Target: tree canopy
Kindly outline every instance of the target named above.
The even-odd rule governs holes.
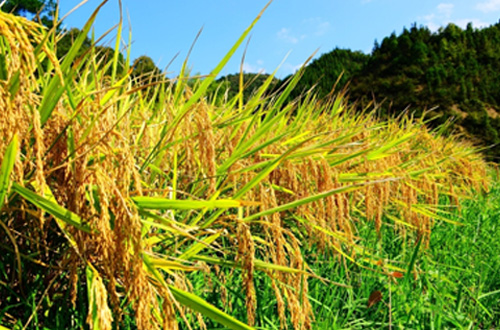
[[[56,6],[56,2],[53,0],[6,0],[6,2],[2,5],[1,10],[5,12],[13,13],[19,15],[25,16],[29,14],[34,15],[39,15],[40,20],[44,25],[51,26],[52,24],[52,16],[55,10]]]
[[[157,75],[161,73],[161,71],[150,57],[145,55],[143,55],[134,60],[133,66],[132,77],[138,79],[148,78],[152,75]]]

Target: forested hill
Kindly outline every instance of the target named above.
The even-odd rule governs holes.
[[[417,116],[421,115],[424,110],[439,107],[429,116],[442,115],[431,124],[436,125],[454,117],[455,129],[461,131],[476,142],[484,146],[500,144],[500,23],[483,29],[475,29],[470,23],[465,30],[453,24],[434,33],[427,28],[414,26],[398,35],[394,33],[375,45],[371,54],[341,49],[336,49],[323,55],[309,64],[295,91],[294,97],[316,85],[316,92],[322,97],[328,96],[340,75],[343,74],[337,86],[337,92],[348,84],[349,97],[351,101],[358,101],[361,107],[374,99],[382,105],[380,110],[382,115],[396,115],[407,108]],[[500,160],[500,146],[485,151],[493,159]],[[230,85],[237,90],[237,85]]]
[[[383,39],[381,43],[376,42],[372,53],[368,55],[348,50],[336,49],[313,61],[304,72],[304,76],[297,88],[296,94],[308,89],[317,82],[317,91],[322,97],[330,93],[338,76],[343,72],[343,76],[337,89],[341,88],[349,81],[349,94],[351,100],[358,100],[363,104],[374,99],[380,102],[384,100],[381,113],[397,114],[407,108],[419,115],[425,110],[438,106],[434,113],[442,115],[434,124],[440,123],[453,117],[457,125],[457,129],[461,129],[473,139],[486,146],[500,144],[500,22],[487,28],[475,29],[470,23],[465,30],[453,24],[432,33],[428,28],[413,26],[409,29],[404,29],[400,35],[393,34]],[[487,152],[491,156],[500,159],[500,147],[496,146]]]

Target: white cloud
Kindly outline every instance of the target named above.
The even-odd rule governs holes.
[[[471,22],[475,28],[486,27],[488,24],[484,22],[477,18],[457,18],[453,17],[455,5],[451,3],[440,3],[436,8],[434,12],[428,15],[420,17],[424,24],[432,31],[437,31],[440,27],[445,26],[450,23],[453,23],[462,28],[466,28],[467,24]],[[500,0],[489,0],[489,2],[498,2],[500,6]]]
[[[454,5],[450,3],[440,3],[436,8],[434,12],[424,16],[420,18],[427,27],[432,31],[436,31],[442,26],[449,22],[453,12]]]
[[[476,5],[476,7],[477,9],[486,13],[493,12],[491,11],[496,11],[500,10],[500,0],[486,0],[488,1],[481,2]]]
[[[294,64],[287,62],[286,62],[281,66],[281,70],[287,74],[293,74],[297,72],[304,64],[305,63]]]
[[[317,36],[321,36],[327,33],[330,28],[330,23],[328,22],[321,22],[316,26],[316,30],[315,35]]]
[[[483,28],[488,26],[491,25],[478,19],[470,18],[472,19],[459,19],[452,22],[456,24],[456,25],[464,29],[467,27],[468,23],[472,23],[472,26],[475,28]]]
[[[312,18],[306,19],[302,21],[302,24],[309,28],[313,31],[312,33],[316,36],[321,36],[327,33],[329,30],[331,26],[330,22],[326,21],[319,17],[316,17]],[[305,37],[305,34],[304,36],[301,37]]]
[[[432,21],[428,21],[426,24],[426,25],[429,29],[429,30],[434,32],[438,30],[442,25],[436,23]]]
[[[454,5],[450,3],[440,3],[437,7],[437,11],[442,15],[447,18],[451,17],[452,13],[453,13]]]
[[[243,72],[250,73],[264,73],[267,71],[262,66],[264,62],[262,60],[258,60],[256,64],[258,65],[254,65],[250,63],[246,62],[244,62],[243,67]]]
[[[303,19],[296,27],[295,31],[292,31],[292,29],[284,27],[279,30],[276,35],[279,39],[292,44],[296,44],[305,39],[309,37],[319,37],[324,35],[328,33],[331,28],[330,22],[324,20],[320,17],[312,17],[314,18]]]
[[[277,34],[278,38],[287,42],[294,44],[298,43],[299,39],[291,33],[291,29],[286,28],[282,28]]]
[[[440,25],[435,22],[436,20],[436,15],[434,14],[430,14],[419,18],[419,19],[423,20],[424,24],[432,31],[436,31],[439,29]]]

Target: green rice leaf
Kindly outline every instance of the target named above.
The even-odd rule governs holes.
[[[170,125],[165,125],[160,135],[160,139],[155,146],[146,159],[146,160],[141,169],[144,169],[154,157],[157,153],[165,137],[168,130],[176,127],[192,107],[205,93],[210,85],[225,66],[256,24],[260,19],[264,12],[270,4],[272,0],[270,0],[250,25],[243,33],[229,51],[219,63],[212,71],[202,82],[195,92],[183,106],[179,113]]]
[[[260,260],[256,259],[254,262],[255,268],[258,270],[269,270],[278,271],[286,273],[303,274],[308,273],[302,270],[289,267],[285,266],[278,265]],[[206,256],[195,256],[193,259],[205,262],[211,264],[233,268],[237,268],[241,269],[242,265],[240,263],[219,258],[210,257]]]
[[[40,209],[65,222],[85,232],[90,233],[91,231],[89,226],[83,223],[81,218],[76,214],[64,208],[56,203],[45,198],[28,189],[23,187],[16,183],[12,183],[12,190],[14,191],[33,204]]]
[[[156,268],[161,269],[167,272],[178,270],[179,271],[189,272],[196,271],[200,270],[200,267],[192,266],[183,264],[180,262],[158,258],[150,257],[149,262]]]
[[[188,307],[213,320],[231,329],[236,330],[252,330],[255,329],[237,320],[225,313],[215,307],[199,297],[193,294],[179,289],[169,284],[169,289],[176,300],[183,305]]]
[[[0,54],[0,80],[4,80],[3,81],[7,80],[8,76],[7,68],[6,65],[5,56],[4,54]]]
[[[410,132],[397,139],[394,140],[386,143],[381,147],[378,149],[371,152],[367,155],[367,159],[370,160],[374,160],[386,157],[388,155],[387,152],[392,149],[407,141],[415,136],[415,132]]]
[[[257,142],[257,140],[264,136],[264,134],[269,132],[277,122],[283,118],[287,112],[286,111],[282,111],[271,119],[270,118],[269,122],[259,127],[252,135],[247,141],[243,142],[250,129],[250,125],[246,130],[239,141],[237,146],[229,158],[217,169],[217,173],[220,174],[226,172],[237,160],[241,158],[244,153],[247,157],[261,149],[260,147],[256,147],[250,152],[245,153],[249,148]],[[258,118],[255,115],[254,118]],[[265,146],[266,142],[263,143]]]
[[[298,200],[289,203],[267,210],[257,213],[243,219],[243,221],[248,222],[252,221],[265,216],[278,212],[280,212],[295,208],[300,206],[306,204],[322,199],[335,194],[348,192],[353,191],[360,189],[366,185],[362,184],[357,184],[334,189],[321,193]]]
[[[178,257],[180,259],[188,260],[192,258],[206,248],[210,246],[210,244],[214,242],[220,236],[222,232],[218,232],[205,238],[199,242],[198,242],[194,244]]]
[[[19,143],[17,133],[12,139],[6,150],[2,163],[0,170],[0,209],[1,211],[10,182],[10,176],[12,172],[14,166],[17,153],[19,147]]]
[[[20,72],[19,70],[14,73],[9,82],[9,91],[11,99],[15,96],[18,91],[20,87]]]
[[[50,117],[57,103],[65,91],[64,83],[58,74],[54,74],[48,86],[45,90],[41,104],[39,108],[40,114],[41,124],[44,125]],[[61,64],[61,70],[67,82],[76,72],[76,69],[71,69],[71,66],[88,34],[100,9],[108,0],[104,0],[96,9],[88,20],[78,36],[73,43]]]
[[[157,197],[149,197],[140,196],[136,197],[132,197],[132,199],[140,208],[162,210],[185,210],[222,208],[235,208],[247,205],[255,205],[256,203],[228,199],[212,200],[175,200]]]
[[[111,83],[113,84],[115,81],[117,72],[119,56],[120,54],[120,44],[122,35],[123,23],[123,14],[122,5],[121,1],[118,1],[119,7],[120,16],[120,20],[118,26],[116,37],[115,46],[113,57],[112,66],[112,72]]]
[[[250,190],[258,184],[265,178],[275,169],[280,165],[283,160],[300,146],[300,144],[290,149],[272,162],[264,169],[261,171],[234,195],[234,198],[241,198],[244,194]]]
[[[162,275],[158,271],[151,260],[152,259],[148,256],[144,254],[142,255],[145,268],[151,273],[151,276],[157,280],[159,284],[170,289],[171,293],[178,302],[183,305],[190,308],[211,319],[222,324],[230,329],[237,330],[253,330],[255,329],[235,319],[207,302],[194,294],[186,292],[166,283]]]

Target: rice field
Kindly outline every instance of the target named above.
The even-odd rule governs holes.
[[[348,104],[346,93],[325,101],[317,98],[312,91],[291,102],[288,97],[301,76],[301,70],[278,92],[270,93],[272,74],[247,102],[243,102],[244,82],[235,98],[228,99],[208,91],[211,84],[260,18],[251,23],[210,75],[194,80],[185,74],[187,63],[176,80],[158,76],[132,78],[129,54],[122,69],[118,67],[122,41],[119,24],[114,56],[103,63],[97,47],[79,55],[79,49],[98,14],[98,7],[63,59],[55,57],[60,34],[22,18],[0,12],[0,165],[0,329],[257,329],[410,328],[498,327],[498,259],[492,246],[483,244],[497,233],[498,187],[494,185],[493,168],[471,144],[426,128],[425,121],[408,115],[384,121],[377,119],[375,106],[359,110]]]

